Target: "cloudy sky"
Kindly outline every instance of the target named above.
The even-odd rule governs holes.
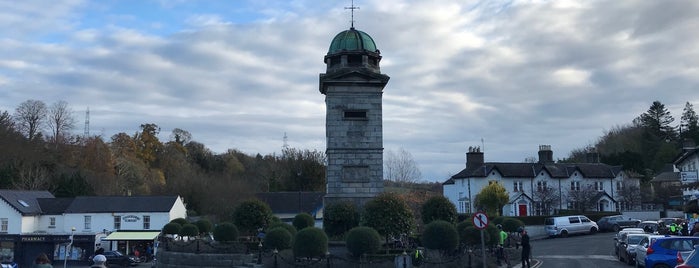
[[[567,157],[570,151],[594,143],[607,129],[629,123],[658,99],[669,108],[678,121],[685,101],[699,107],[699,1],[572,1],[356,0],[355,27],[371,35],[382,53],[381,71],[392,77],[384,92],[384,148],[395,151],[402,147],[413,155],[426,181],[442,181],[463,169],[468,146],[482,146],[486,161],[521,162],[527,157],[536,156],[539,144],[552,145],[555,159]],[[134,134],[142,123],[154,123],[161,127],[161,140],[166,141],[174,127],[190,131],[194,139],[218,153],[234,148],[249,154],[280,153],[285,132],[289,147],[325,151],[325,98],[318,90],[318,75],[325,72],[323,58],[334,35],[350,27],[349,0],[338,1],[312,0],[280,1],[264,0],[113,0],[95,1],[69,0],[29,1],[0,1],[0,95],[0,109],[13,113],[19,103],[33,98],[50,104],[63,99],[70,104],[78,123],[74,134],[82,134],[86,108],[90,109],[90,133],[107,139],[119,132]]]

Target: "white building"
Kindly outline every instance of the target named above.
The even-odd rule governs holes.
[[[485,162],[483,152],[478,148],[471,147],[466,155],[466,167],[443,183],[443,194],[456,206],[459,213],[466,213],[470,214],[477,211],[474,202],[476,196],[483,188],[492,183],[498,183],[506,189],[509,195],[510,202],[501,209],[504,216],[550,215],[559,210],[575,209],[584,203],[594,205],[585,209],[589,211],[619,211],[634,208],[641,204],[632,204],[625,202],[619,190],[624,188],[637,190],[640,197],[640,182],[638,178],[632,178],[618,166],[612,166],[600,163],[596,154],[589,155],[591,159],[590,163],[554,163],[551,147],[543,144],[539,149],[539,160],[535,163],[519,163]]]
[[[153,242],[159,234],[162,227],[173,219],[186,217],[186,208],[181,198],[177,196],[84,196],[72,198],[56,198],[47,191],[28,191],[0,190],[0,254],[10,256],[22,267],[31,265],[34,258],[40,253],[46,253],[54,261],[65,260],[67,244],[72,240],[73,244],[67,255],[70,262],[77,263],[87,260],[87,257],[93,254],[97,246],[101,246],[108,250],[117,250],[127,254],[135,241],[144,243]]]
[[[699,166],[699,148],[692,143],[684,144],[684,146],[682,153],[676,157],[673,163],[677,170],[680,183],[686,187],[682,187],[683,191],[683,195],[686,200],[693,200],[699,198],[699,191],[696,184],[699,183],[699,174],[698,170]]]

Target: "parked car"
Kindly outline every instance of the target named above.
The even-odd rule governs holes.
[[[118,251],[105,251],[105,252],[101,254],[104,255],[107,259],[107,264],[113,265],[128,266],[133,266],[138,265],[139,261],[136,257],[132,256],[127,256]]]
[[[643,229],[637,228],[628,228],[617,232],[617,233],[613,239],[614,239],[614,252],[616,256],[619,256],[619,250],[621,241],[627,240],[626,239],[627,235],[631,233],[638,234],[642,234],[644,233]]]
[[[663,267],[672,267],[677,266],[678,252],[689,252],[694,250],[695,245],[699,245],[699,237],[675,236],[668,236],[657,238],[655,242],[646,247],[645,244],[641,244],[640,248],[646,248],[646,253],[642,265],[648,268]],[[637,260],[637,265],[640,265],[640,259]],[[640,258],[640,255],[636,256]]]
[[[656,233],[658,232],[659,225],[658,221],[643,221],[637,225],[637,228],[641,228],[642,229],[648,233]]]
[[[546,232],[549,236],[553,236],[566,237],[571,234],[585,234],[587,233],[592,234],[596,233],[599,229],[598,225],[585,216],[581,215],[574,215],[570,216],[551,217],[545,219],[545,228]]]
[[[684,220],[680,218],[668,217],[670,218],[660,218],[658,221],[659,223],[662,222],[667,226],[671,225],[673,223],[679,224]]]
[[[599,219],[597,222],[600,231],[612,231],[617,232],[622,229],[626,228],[635,227],[641,222],[641,220],[635,219],[621,215],[615,215],[611,216],[605,216]]]
[[[635,256],[636,254],[635,261],[635,265],[637,268],[640,267],[644,267],[645,265],[645,259],[647,255],[647,250],[649,246],[650,245],[656,242],[657,239],[667,237],[671,237],[668,235],[647,235],[649,236],[643,238],[639,244],[635,249]]]
[[[643,233],[627,233],[619,240],[618,251],[618,257],[621,262],[624,262],[630,265],[634,264],[635,260],[636,253],[635,249],[644,238],[649,236],[649,234]]]
[[[678,265],[674,267],[679,268],[699,268],[699,252],[697,247],[695,246],[694,250],[690,252],[689,256],[684,257],[683,255],[683,262],[678,264]]]

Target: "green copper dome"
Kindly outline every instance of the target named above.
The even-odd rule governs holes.
[[[376,45],[373,39],[365,32],[351,28],[348,30],[346,30],[339,33],[333,39],[329,49],[328,54],[332,54],[337,53],[343,51],[361,51],[378,52]]]

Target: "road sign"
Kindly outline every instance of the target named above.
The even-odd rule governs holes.
[[[474,214],[473,219],[473,223],[476,228],[481,230],[486,228],[488,224],[488,218],[485,213],[479,212],[478,212]]]

